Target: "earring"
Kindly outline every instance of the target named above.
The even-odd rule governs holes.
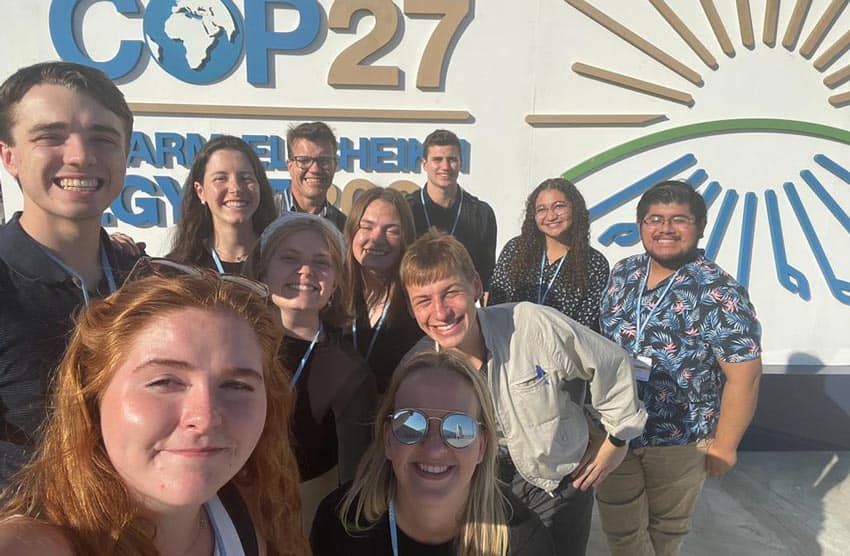
[[[206,204],[207,204],[205,200],[201,199],[200,203],[201,203],[202,206],[206,206]]]

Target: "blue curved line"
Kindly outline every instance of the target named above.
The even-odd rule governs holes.
[[[696,159],[693,154],[688,153],[642,178],[636,182],[604,200],[589,209],[589,216],[591,222],[640,195],[654,184],[669,178],[696,164]]]
[[[834,161],[825,155],[819,154],[813,158],[816,162],[842,180],[846,183],[850,184],[850,171],[844,168]]]
[[[630,223],[620,222],[612,225],[601,234],[598,239],[601,244],[607,247],[614,243],[620,246],[631,246],[636,244],[640,240],[639,231],[636,223]]]
[[[705,249],[705,256],[710,259],[715,260],[728,226],[739,196],[737,192],[733,190],[728,190],[725,195],[711,234]]]
[[[719,195],[722,189],[718,182],[712,180],[706,188],[702,193],[707,209],[711,208],[714,202]]]
[[[827,208],[845,229],[850,234],[850,217],[838,204],[835,200],[826,190],[813,174],[808,170],[802,170],[800,175]],[[817,155],[815,159],[817,162]]]
[[[806,301],[811,300],[811,293],[808,281],[804,274],[789,264],[787,258],[777,198],[775,191],[769,189],[764,192],[766,208],[777,277],[778,281],[785,289]]]
[[[757,197],[755,193],[747,192],[745,196],[738,263],[738,272],[737,281],[745,287],[748,287],[749,283],[752,259],[753,246],[757,204]]]
[[[805,235],[830,290],[834,297],[843,304],[850,305],[850,282],[837,278],[831,266],[803,205],[793,184],[787,181],[783,186],[800,225]]]

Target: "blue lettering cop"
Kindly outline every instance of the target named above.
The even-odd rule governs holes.
[[[247,81],[254,86],[268,86],[270,81],[270,64],[273,54],[303,49],[311,44],[319,35],[322,18],[322,9],[316,0],[247,0],[244,4],[244,17],[230,0],[216,0],[227,8],[227,13],[215,12],[201,2],[178,4],[177,0],[151,0],[145,9],[137,0],[104,0],[114,5],[116,18],[123,17],[143,20],[143,38],[119,40],[114,58],[104,61],[91,60],[83,41],[86,11],[94,3],[90,0],[52,0],[49,16],[49,31],[55,49],[63,60],[80,63],[100,69],[114,80],[128,76],[148,55],[169,74],[183,81],[195,84],[207,84],[221,80],[237,69],[244,49],[247,69]],[[276,6],[298,11],[298,24],[296,28],[285,32],[270,30],[273,25],[268,19]]]
[[[178,222],[182,183],[172,175],[157,175],[152,178],[132,174],[132,169],[145,165],[160,169],[172,170],[177,167],[189,168],[207,139],[198,133],[156,132],[151,135],[137,131],[132,133],[128,158],[128,174],[121,194],[112,204],[109,212],[104,215],[103,222],[104,226],[115,226],[119,221],[140,228],[167,226],[169,222]],[[371,137],[350,138],[342,136],[339,141],[340,171],[348,172],[358,171],[373,173],[421,173],[422,142],[413,138]],[[266,170],[270,172],[286,171],[286,151],[285,138],[277,135],[264,135],[246,134],[241,137],[252,146]],[[461,140],[462,173],[468,173],[470,145],[466,140]],[[289,178],[275,178],[270,175],[269,180],[273,189],[280,191],[286,190],[290,184]]]

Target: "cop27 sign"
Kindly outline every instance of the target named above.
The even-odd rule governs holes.
[[[137,68],[146,54],[171,75],[187,83],[208,84],[221,80],[237,68],[245,51],[248,83],[263,87],[270,84],[269,58],[275,53],[296,52],[309,46],[319,39],[323,18],[327,18],[329,29],[340,32],[351,30],[355,14],[366,11],[375,17],[375,25],[371,32],[354,42],[336,57],[329,68],[328,81],[329,85],[350,85],[375,87],[398,86],[402,84],[402,70],[396,66],[363,65],[363,61],[373,56],[392,42],[399,29],[401,16],[392,0],[335,0],[327,14],[316,0],[247,0],[244,4],[244,17],[231,0],[153,0],[144,8],[135,0],[110,0],[118,13],[127,18],[142,17],[144,40],[122,39],[114,57],[105,61],[96,61],[87,54],[78,22],[89,2],[78,0],[54,0],[50,10],[50,34],[57,51],[63,59],[98,67],[115,80],[124,77]],[[422,53],[417,76],[417,87],[434,88],[442,86],[441,71],[446,62],[450,43],[470,11],[471,3],[464,0],[404,0],[404,17],[437,17],[439,22]],[[297,12],[298,24],[294,29],[283,31],[270,30],[269,16],[275,7],[286,7]]]

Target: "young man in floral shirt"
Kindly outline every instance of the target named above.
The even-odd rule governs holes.
[[[602,333],[622,346],[632,355],[639,395],[649,415],[643,435],[630,441],[630,449],[622,464],[596,489],[599,511],[612,555],[676,554],[690,527],[691,517],[706,475],[719,477],[736,464],[737,447],[752,418],[756,405],[761,368],[760,327],[746,290],[696,247],[706,225],[706,208],[702,197],[686,184],[670,180],[651,187],[638,202],[637,221],[646,253],[621,260],[612,270],[600,310]]]

